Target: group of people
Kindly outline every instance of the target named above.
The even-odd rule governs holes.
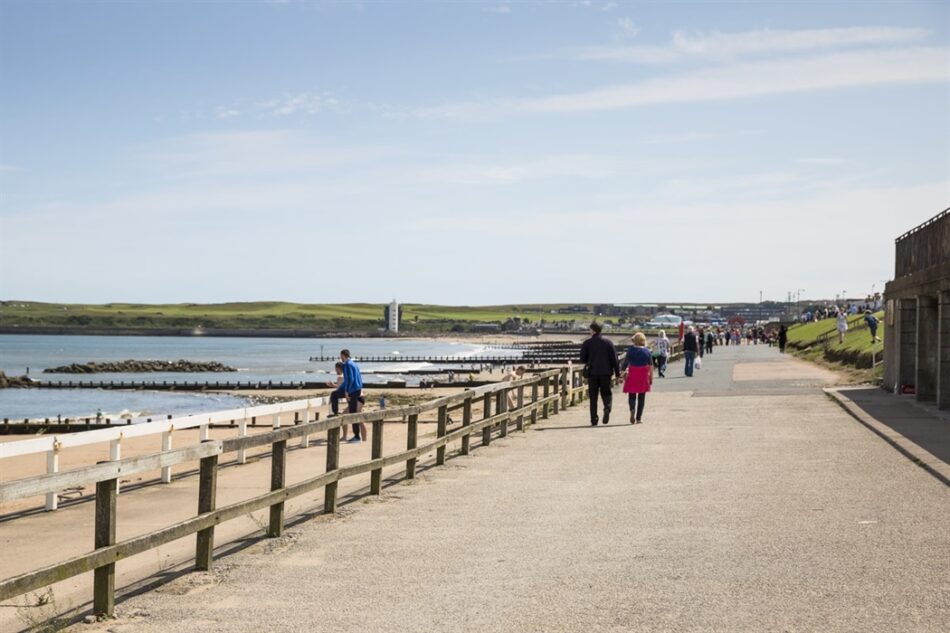
[[[660,330],[650,350],[644,333],[638,332],[631,337],[631,345],[626,351],[623,362],[619,361],[614,342],[602,335],[602,326],[596,322],[590,324],[591,336],[581,345],[580,356],[588,382],[591,425],[609,424],[612,407],[612,388],[614,380],[621,377],[622,372],[627,371],[622,387],[628,398],[631,424],[638,424],[642,422],[646,394],[652,390],[654,368],[661,379],[665,377],[668,363],[672,350],[672,344],[664,331]],[[693,378],[695,370],[700,367],[700,360],[704,355],[712,352],[715,345],[726,345],[733,339],[737,345],[742,339],[742,332],[738,329],[728,330],[688,326],[682,330],[682,348],[684,359],[684,375]],[[767,332],[762,328],[757,328],[755,334],[770,343],[777,341],[783,353],[787,342],[787,331],[783,324],[777,333]],[[603,416],[599,416],[599,401],[603,401]]]

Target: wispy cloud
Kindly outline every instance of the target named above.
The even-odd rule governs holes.
[[[0,164],[0,173],[9,172],[17,172],[21,170],[18,167],[8,164]]]
[[[657,135],[646,138],[643,142],[649,145],[658,145],[677,144],[697,142],[719,138],[723,135],[722,134],[705,132],[682,133],[662,135]]]
[[[341,105],[339,100],[332,93],[326,92],[318,93],[302,92],[304,93],[288,94],[255,103],[255,109],[280,117],[296,114],[316,114],[325,110],[337,110]]]
[[[351,106],[344,102],[334,93],[330,91],[313,92],[305,91],[293,93],[285,93],[278,96],[261,99],[239,99],[227,105],[220,105],[214,108],[213,117],[222,120],[231,119],[244,116],[259,118],[283,118],[293,116],[311,116],[326,112],[344,112]]]
[[[937,83],[950,82],[950,51],[946,48],[910,48],[912,49],[837,53],[772,61],[750,62],[686,72],[586,91],[559,94],[536,98],[504,98],[492,100],[464,102],[417,110],[414,115],[429,118],[492,118],[507,115],[607,111],[670,103],[718,101],[751,97],[879,85]]]
[[[805,158],[800,158],[795,161],[800,164],[824,166],[836,166],[846,164],[850,162],[848,159],[837,157],[803,157]]]
[[[450,185],[483,186],[495,186],[516,185],[524,182],[559,178],[601,179],[615,175],[619,160],[613,157],[584,154],[560,154],[528,158],[507,160],[497,160],[490,162],[467,162],[429,167],[413,168],[406,176],[407,180],[420,181]]]
[[[508,5],[503,4],[503,5],[485,7],[481,10],[486,13],[503,14],[507,14],[511,13],[511,7]]]
[[[781,30],[766,29],[732,33],[688,33],[684,31],[674,31],[667,46],[596,46],[571,48],[556,56],[578,60],[623,62],[648,65],[700,60],[732,60],[744,57],[788,53],[804,53],[848,47],[903,44],[919,42],[930,35],[931,31],[920,28],[879,27],[848,27],[827,29]]]

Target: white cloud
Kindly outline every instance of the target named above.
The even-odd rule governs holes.
[[[624,62],[640,64],[664,64],[695,60],[712,60],[717,61],[741,58],[745,56],[811,52],[847,47],[903,44],[921,41],[930,35],[931,31],[919,28],[877,27],[849,27],[843,28],[795,30],[774,30],[768,29],[731,33],[700,33],[690,34],[683,31],[675,31],[668,46],[603,46],[581,47],[568,50],[565,55],[570,58],[579,60]]]
[[[499,5],[497,6],[486,7],[482,9],[484,12],[498,14],[507,14],[511,13],[511,7],[507,5]]]
[[[640,28],[636,26],[633,20],[625,17],[617,20],[617,25],[621,37],[629,39],[635,38],[640,32]]]
[[[8,164],[0,164],[0,173],[7,172],[16,172],[21,170],[18,167]]]
[[[902,84],[942,83],[950,81],[950,51],[946,48],[911,48],[913,49],[838,53],[783,60],[744,63],[698,71],[690,71],[592,90],[534,98],[512,98],[458,103],[415,111],[416,116],[443,118],[488,118],[518,114],[563,113],[606,111],[669,103],[718,101],[751,97],[838,89],[851,87]]]

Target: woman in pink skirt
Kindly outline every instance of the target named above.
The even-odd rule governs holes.
[[[623,391],[628,394],[631,424],[641,423],[645,400],[645,394],[651,390],[653,375],[653,367],[652,356],[646,345],[646,336],[638,331],[632,338],[633,345],[627,349],[623,366],[628,371],[624,384]]]

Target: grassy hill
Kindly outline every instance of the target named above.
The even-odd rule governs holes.
[[[115,303],[97,305],[75,304],[57,304],[13,300],[0,302],[0,328],[67,328],[71,330],[135,330],[176,329],[303,330],[317,332],[374,332],[383,325],[384,305],[360,303],[348,304],[303,304],[283,302],[262,302],[203,304],[137,304]],[[566,304],[486,306],[440,306],[420,304],[402,304],[403,316],[401,331],[414,332],[466,331],[476,322],[503,322],[510,318],[520,317],[535,325],[542,319],[547,323],[555,321],[589,321],[593,315],[580,313],[551,314],[551,310],[565,308]]]
[[[836,319],[832,318],[804,324],[793,325],[788,331],[788,345],[798,355],[811,360],[819,360],[841,364],[859,369],[871,371],[873,377],[880,377],[883,369],[880,365],[872,371],[873,362],[880,362],[883,355],[884,326],[883,325],[884,314],[882,310],[874,314],[880,321],[877,334],[881,341],[872,342],[870,332],[865,323],[863,314],[853,316],[848,318],[849,328],[845,335],[843,343],[839,343],[836,328]]]

